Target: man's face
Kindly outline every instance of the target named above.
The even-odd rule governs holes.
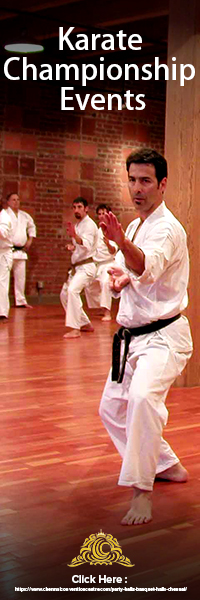
[[[102,209],[99,209],[97,214],[98,222],[100,222],[100,221],[105,213],[106,215],[108,211],[104,208],[100,208]]]
[[[18,195],[16,194],[12,194],[7,202],[7,204],[13,211],[17,213],[19,209],[20,205],[20,200]]]
[[[88,211],[88,207],[86,206],[85,208],[84,205],[81,203],[75,203],[74,205],[73,203],[73,208],[75,217],[77,220],[81,220],[86,216]]]
[[[163,193],[166,187],[167,182],[167,178],[163,178],[159,185],[157,179],[154,165],[150,164],[137,164],[131,163],[129,169],[128,177],[129,183],[128,183],[130,195],[135,209],[139,212],[142,220],[146,219],[161,203],[163,199]]]

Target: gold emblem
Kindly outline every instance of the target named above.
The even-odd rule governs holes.
[[[121,547],[116,539],[110,534],[106,534],[101,531],[99,533],[90,535],[88,539],[87,537],[80,549],[80,554],[72,560],[68,567],[75,567],[85,563],[89,563],[91,565],[112,565],[114,562],[127,567],[133,567],[129,558],[128,558],[123,555]],[[104,545],[109,546],[109,550],[105,552],[103,549]]]

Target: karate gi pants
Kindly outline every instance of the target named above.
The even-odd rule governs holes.
[[[92,280],[94,276],[95,270],[95,264],[91,262],[74,268],[76,269],[74,276],[69,275],[67,282],[63,286],[60,295],[60,299],[64,309],[66,313],[65,325],[74,329],[80,330],[82,326],[90,324],[90,321],[84,310],[83,310],[81,297],[80,295],[83,290]]]
[[[16,306],[26,305],[27,301],[25,295],[26,272],[26,260],[22,259],[13,259],[13,268],[12,266],[14,281],[14,288],[15,302]]]
[[[10,307],[9,296],[10,273],[12,266],[12,257],[8,254],[9,255],[4,254],[0,254],[0,316],[3,316],[8,317]]]
[[[169,445],[162,437],[163,427],[167,424],[168,413],[165,402],[168,391],[173,382],[184,368],[192,353],[186,345],[186,351],[176,351],[170,346],[169,342],[161,331],[133,338],[131,342],[123,380],[121,384],[111,381],[111,372],[108,376],[100,406],[100,416],[111,438],[122,458],[122,465],[118,485],[128,486],[151,491],[153,487],[155,476],[180,461]],[[175,327],[174,323],[166,328]],[[177,323],[186,317],[182,317]],[[177,327],[177,337],[179,331]]]
[[[94,281],[90,285],[90,286],[85,289],[85,294],[88,306],[91,308],[102,307],[108,309],[106,310],[111,310],[112,299],[112,295],[110,287],[110,278],[108,272],[107,272],[110,266],[113,265],[113,261],[109,261],[108,263],[95,263],[96,267],[95,277]]]

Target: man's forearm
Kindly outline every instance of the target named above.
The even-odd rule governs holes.
[[[28,249],[31,247],[33,241],[33,237],[28,237],[26,244],[23,246]]]
[[[135,271],[138,275],[142,274],[145,268],[145,257],[143,251],[141,250],[128,239],[124,236],[124,240],[123,241],[119,246],[119,248],[122,252],[124,256],[127,266],[128,267]]]
[[[83,245],[83,242],[81,237],[75,232],[73,236],[77,244],[82,245]]]

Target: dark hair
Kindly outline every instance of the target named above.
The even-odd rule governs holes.
[[[85,198],[81,197],[78,197],[73,200],[73,205],[76,204],[80,203],[83,204],[84,207],[86,208],[88,206],[88,202]]]
[[[18,193],[16,192],[11,192],[9,193],[8,193],[6,197],[6,198],[7,203],[12,195],[17,195],[18,197]]]
[[[130,153],[126,160],[126,168],[129,173],[130,164],[152,164],[155,168],[156,177],[159,184],[163,178],[167,177],[167,162],[165,158],[155,150],[148,148],[143,148],[137,150]]]
[[[103,203],[102,203],[98,205],[96,209],[96,214],[98,214],[99,210],[104,209],[108,212],[112,211],[111,210],[111,208],[107,205]]]

